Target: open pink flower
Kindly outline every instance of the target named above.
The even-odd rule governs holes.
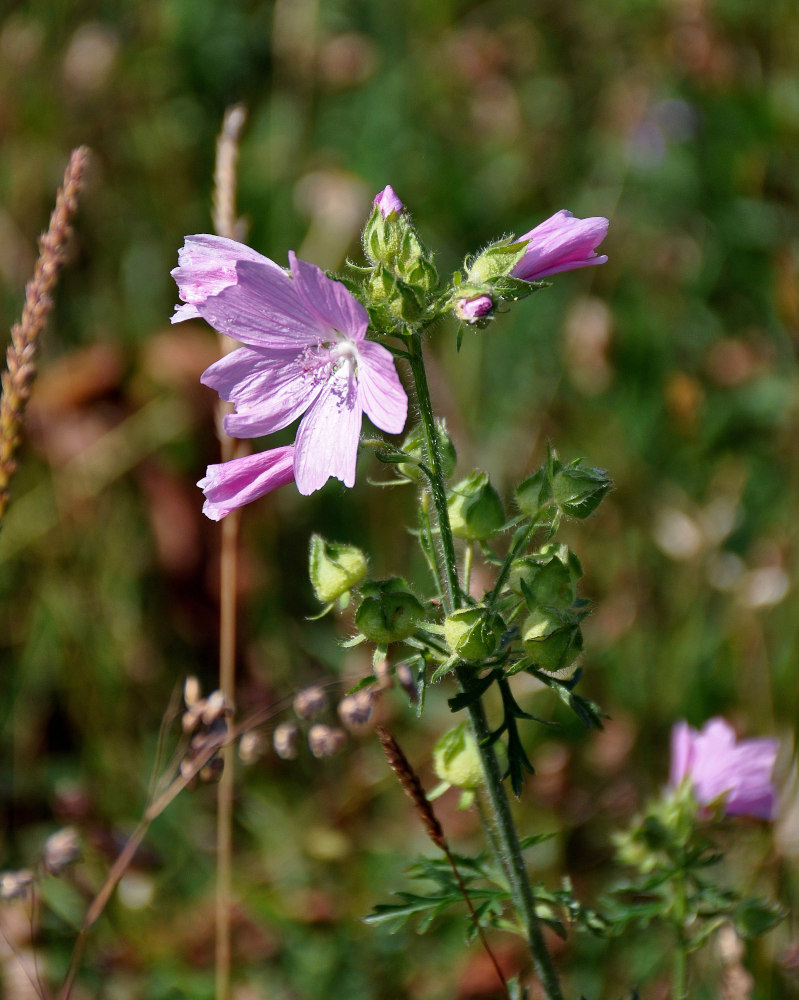
[[[516,240],[517,244],[529,240],[523,256],[512,269],[511,276],[522,280],[532,282],[553,274],[577,268],[605,263],[608,259],[606,255],[597,255],[595,249],[606,237],[609,221],[601,216],[577,220],[568,210],[560,210],[548,219]]]
[[[771,777],[779,746],[776,738],[764,738],[736,741],[735,731],[725,719],[717,717],[708,721],[700,732],[683,721],[679,722],[672,728],[670,786],[677,788],[685,778],[690,781],[696,801],[706,807],[723,796],[725,812],[729,815],[746,815],[767,820],[773,818],[776,806],[776,791],[771,781]]]
[[[379,428],[391,434],[403,430],[407,412],[407,397],[398,378],[391,353],[383,346],[364,339],[369,320],[365,309],[341,283],[328,278],[319,268],[290,255],[291,274],[247,247],[211,236],[188,237],[175,275],[183,299],[215,329],[245,345],[223,357],[204,372],[201,380],[235,405],[236,412],[225,417],[225,429],[233,437],[255,437],[281,430],[302,415],[291,456],[291,470],[300,492],[306,495],[320,488],[332,475],[348,486],[354,485],[357,451],[363,412]],[[210,503],[209,516],[220,516],[290,480],[287,449],[213,466],[201,484]],[[213,251],[218,251],[217,266],[213,267]]]

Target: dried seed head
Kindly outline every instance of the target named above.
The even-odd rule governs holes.
[[[387,659],[380,659],[374,668],[374,673],[378,680],[378,686],[380,690],[386,690],[393,687],[394,681],[392,675],[392,668]]]
[[[29,869],[22,869],[15,871],[7,871],[0,873],[0,898],[7,900],[26,898],[28,893],[29,887],[35,882],[35,877],[34,872]]]
[[[263,756],[265,750],[264,741],[262,734],[255,730],[250,730],[242,735],[239,741],[238,750],[239,757],[243,764],[248,765],[253,764]]]
[[[201,699],[201,689],[199,681],[196,676],[187,676],[184,686],[184,701],[187,708],[191,709]]]
[[[295,712],[300,719],[311,719],[320,713],[327,705],[327,697],[323,689],[318,684],[304,689],[299,692],[294,699],[293,706]]]
[[[45,871],[52,875],[57,876],[67,867],[76,861],[80,855],[80,844],[76,828],[67,826],[52,834],[47,840],[44,847],[42,861]]]
[[[202,714],[202,721],[204,725],[209,726],[228,713],[229,709],[225,696],[221,690],[214,690],[205,701],[205,705]]]
[[[363,728],[368,724],[371,717],[375,698],[373,690],[363,689],[346,696],[339,704],[338,713],[343,723],[349,728],[356,731]]]
[[[273,745],[277,754],[281,759],[288,760],[294,760],[297,756],[297,745],[299,733],[297,725],[292,722],[285,722],[278,725],[275,729],[273,735]]]
[[[316,724],[308,731],[308,741],[312,754],[317,758],[332,757],[342,749],[346,741],[346,733],[341,729],[321,724]]]
[[[224,768],[224,761],[222,757],[218,756],[214,756],[202,767],[199,773],[200,780],[205,783],[212,783],[217,782],[221,778]]]
[[[410,665],[407,663],[403,662],[396,665],[396,676],[399,683],[402,688],[408,695],[412,703],[416,703],[419,697],[418,690]]]

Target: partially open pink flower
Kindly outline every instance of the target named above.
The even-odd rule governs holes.
[[[388,185],[374,197],[373,204],[378,207],[384,219],[393,213],[402,213],[404,206],[391,185]]]
[[[256,437],[280,430],[302,415],[291,456],[291,470],[301,493],[308,494],[320,488],[332,475],[351,487],[354,483],[357,451],[363,412],[381,429],[392,434],[402,431],[407,413],[407,398],[397,375],[392,356],[384,346],[364,339],[369,320],[365,309],[341,283],[328,278],[320,269],[290,254],[291,276],[274,262],[241,245],[208,236],[188,237],[175,274],[182,297],[216,330],[246,345],[228,354],[207,369],[200,379],[236,406],[236,412],[225,417],[225,428],[233,437]],[[287,449],[277,450],[212,467],[202,484],[208,499],[206,513],[218,517],[290,480]],[[219,252],[216,267],[212,260],[214,251]]]
[[[197,483],[206,495],[203,511],[210,519],[218,521],[232,511],[294,480],[294,446],[286,446],[273,449],[221,463],[208,466],[206,476]]]
[[[736,743],[735,730],[723,718],[717,717],[708,721],[700,732],[683,721],[679,722],[672,728],[670,786],[677,788],[685,778],[690,782],[696,801],[704,807],[723,797],[725,812],[729,815],[745,815],[768,820],[774,817],[776,805],[776,791],[771,781],[771,777],[779,746],[776,738],[747,739]]]
[[[528,242],[524,255],[511,270],[512,277],[532,282],[553,274],[577,268],[605,263],[608,259],[606,255],[597,255],[595,249],[606,237],[609,221],[601,216],[578,220],[568,210],[560,210],[547,220],[517,239],[517,243]]]

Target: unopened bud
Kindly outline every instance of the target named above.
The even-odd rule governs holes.
[[[593,513],[612,486],[612,480],[605,470],[581,465],[583,461],[579,459],[567,466],[561,468],[553,478],[552,485],[554,499],[560,509],[566,514],[572,517],[583,519]]]
[[[377,208],[384,219],[388,218],[393,214],[399,214],[404,210],[404,206],[391,185],[387,185],[383,190],[376,195],[373,201],[373,205]]]
[[[479,605],[456,610],[446,617],[444,624],[444,637],[452,652],[466,660],[480,660],[492,655],[505,628],[499,615],[488,613],[484,607]]]
[[[433,762],[436,775],[442,780],[456,787],[464,789],[472,789],[483,783],[484,779],[478,747],[468,725],[464,722],[445,733],[436,743],[433,750]]]
[[[317,758],[324,758],[333,756],[341,750],[346,742],[346,733],[341,729],[332,727],[322,724],[316,724],[308,731],[308,741],[312,754]]]
[[[356,546],[330,542],[315,533],[310,540],[309,569],[311,581],[317,599],[325,604],[330,604],[364,580],[367,570],[366,556]]]
[[[35,881],[35,873],[29,869],[22,869],[15,871],[7,871],[0,873],[0,898],[7,900],[26,898],[30,887]]]
[[[65,827],[53,833],[46,841],[43,850],[42,863],[44,868],[49,874],[57,876],[67,867],[76,861],[80,855],[80,845],[77,830],[73,827]]]
[[[425,432],[421,425],[417,425],[409,432],[400,446],[400,450],[410,456],[415,461],[400,463],[397,470],[408,479],[419,480],[422,475],[416,462],[430,465],[427,452]],[[443,476],[446,480],[451,476],[455,468],[457,459],[456,451],[452,441],[447,432],[444,421],[436,421],[435,428],[436,442]]]
[[[355,616],[355,623],[357,627],[367,639],[380,645],[386,645],[392,642],[402,641],[413,634],[424,617],[424,608],[413,594],[407,590],[403,581],[398,578],[371,583],[368,590],[364,589],[365,596]]]
[[[577,594],[577,584],[582,574],[582,568],[576,556],[564,544],[553,544],[544,547],[537,555],[523,557],[512,562],[508,581],[510,588],[524,596],[531,611],[539,607],[550,607],[567,608],[575,601]]]
[[[362,689],[345,697],[338,705],[338,713],[342,721],[347,727],[356,731],[365,727],[370,720],[374,703],[374,693],[368,689]]]
[[[295,697],[293,701],[293,708],[298,717],[305,720],[312,718],[321,712],[327,705],[327,697],[324,690],[319,685],[314,685],[300,691]]]
[[[469,298],[460,298],[456,300],[453,306],[453,310],[458,318],[467,323],[472,324],[477,324],[492,312],[494,307],[493,299],[487,295],[479,295]]]
[[[582,650],[583,640],[578,620],[572,614],[551,608],[533,611],[524,624],[522,631],[522,639],[527,653],[537,668],[552,673],[556,673],[570,666]]]
[[[490,483],[488,473],[476,471],[453,487],[448,499],[448,505],[452,530],[454,536],[470,540],[485,540],[498,531],[504,523],[504,510],[498,493]]]
[[[296,724],[292,722],[285,722],[278,725],[275,729],[273,735],[273,744],[275,751],[280,758],[284,760],[292,760],[296,759],[298,752],[297,746],[298,742],[299,730]]]

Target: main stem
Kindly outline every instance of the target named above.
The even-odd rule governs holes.
[[[549,1000],[564,1000],[557,973],[544,941],[540,923],[535,911],[535,902],[512,813],[497,759],[490,741],[490,731],[482,699],[470,702],[467,710],[480,754],[486,783],[486,789],[495,825],[495,831],[490,831],[489,843],[498,844],[500,856],[496,859],[509,876],[512,898],[516,909],[526,928],[528,941],[534,964]],[[430,470],[430,491],[436,511],[444,569],[443,577],[445,612],[450,613],[462,605],[453,537],[450,522],[435,423],[423,359],[421,332],[413,332],[409,344],[409,360],[420,412]],[[455,673],[462,692],[468,689],[473,671],[464,666],[458,666]]]

